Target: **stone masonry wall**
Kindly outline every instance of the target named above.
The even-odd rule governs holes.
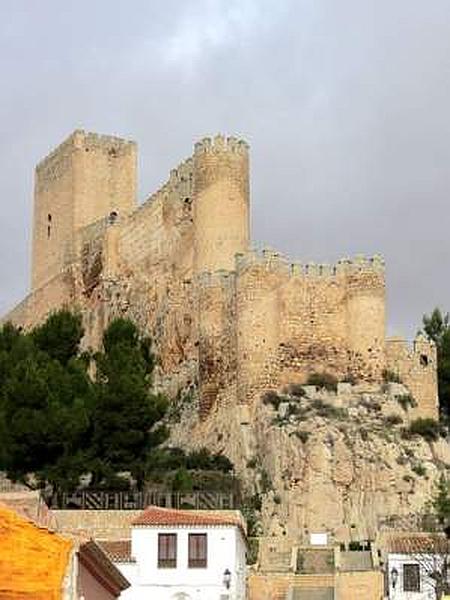
[[[196,273],[213,272],[220,269],[233,270],[235,253],[247,251],[249,246],[249,171],[248,146],[244,141],[217,135],[213,140],[206,138],[195,145],[194,158],[194,221],[195,231],[194,244]]]
[[[422,335],[418,335],[411,348],[403,338],[390,338],[386,342],[387,369],[397,375],[411,393],[417,405],[413,408],[414,418],[438,418],[437,372],[437,358],[435,345]]]
[[[168,181],[139,208],[135,208],[136,172],[136,145],[120,139],[77,131],[36,167],[36,183],[33,258],[33,293],[8,316],[29,327],[59,306],[68,305],[82,310],[87,333],[86,345],[97,346],[110,319],[119,315],[129,316],[153,338],[159,358],[159,382],[174,395],[191,385],[199,386],[202,417],[221,404],[253,404],[265,390],[296,382],[303,383],[311,372],[328,371],[341,379],[380,381],[388,359],[401,374],[419,404],[418,414],[436,414],[436,359],[431,348],[418,347],[411,353],[398,345],[385,344],[385,296],[384,265],[379,257],[340,261],[336,266],[291,264],[277,252],[266,250],[260,255],[249,250],[249,164],[247,143],[233,138],[207,138],[196,144],[193,156],[171,171]]]
[[[36,289],[40,287],[71,263],[79,259],[79,249],[75,244],[76,233],[81,229],[110,214],[128,214],[136,207],[136,144],[110,136],[101,136],[76,130],[71,136],[36,166],[35,182],[32,277],[32,288]]]
[[[239,401],[251,402],[267,389],[277,389],[285,383],[304,383],[310,373],[326,371],[342,380],[350,378],[379,381],[385,365],[384,344],[384,265],[378,257],[368,260],[360,257],[353,261],[343,261],[334,267],[319,265],[291,265],[278,253],[266,250],[261,255],[251,253],[237,257],[236,276],[237,329]]]

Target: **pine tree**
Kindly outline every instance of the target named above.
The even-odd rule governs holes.
[[[151,393],[151,386],[154,358],[150,350],[150,341],[146,338],[141,339],[137,329],[133,323],[124,319],[117,319],[109,325],[103,336],[103,352],[96,355],[96,402],[93,414],[92,431],[92,462],[95,486],[101,483],[107,484],[118,472],[129,471],[140,487],[143,483],[147,464],[152,451],[167,437],[167,430],[158,424],[167,409],[167,402],[162,396]]]
[[[423,329],[428,338],[435,342],[437,351],[438,392],[441,411],[448,417],[450,416],[450,317],[449,313],[443,314],[439,308],[435,308],[430,316],[426,315],[423,316]]]

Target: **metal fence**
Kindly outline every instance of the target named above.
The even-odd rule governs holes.
[[[181,492],[146,491],[142,492],[133,491],[80,490],[72,493],[61,493],[46,499],[48,506],[55,509],[111,510],[141,510],[150,505],[179,509],[205,509],[214,510],[238,508],[238,502],[236,493],[207,491]]]

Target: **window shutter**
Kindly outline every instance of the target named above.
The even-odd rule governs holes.
[[[188,541],[188,564],[189,568],[207,568],[207,534],[189,534]]]
[[[158,534],[158,568],[176,568],[177,552],[177,534]]]

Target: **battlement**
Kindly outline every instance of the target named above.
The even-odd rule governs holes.
[[[136,206],[136,143],[116,137],[76,130],[40,162],[36,172],[32,285],[40,300],[19,309],[19,315],[34,313],[38,319],[46,310],[63,304],[78,305],[88,314],[87,327],[94,345],[101,337],[102,329],[110,316],[125,313],[134,319],[154,337],[161,360],[161,375],[180,382],[177,372],[188,359],[194,361],[198,372],[191,368],[182,385],[198,382],[201,407],[207,410],[214,403],[235,398],[238,403],[255,401],[263,390],[306,379],[309,373],[320,368],[342,377],[349,373],[358,380],[381,382],[383,368],[398,372],[425,414],[436,414],[436,349],[423,336],[416,339],[411,349],[405,342],[385,341],[385,262],[380,256],[343,258],[334,264],[295,261],[275,249],[250,250],[249,145],[238,137],[218,135],[197,141],[192,154],[171,170],[163,184],[142,203]],[[116,281],[117,291],[103,287]]]
[[[181,162],[178,166],[170,171],[170,177],[166,185],[173,187],[177,187],[181,184],[183,184],[191,180],[193,176],[193,160],[191,156],[185,160]]]
[[[421,333],[410,343],[401,337],[386,338],[386,365],[388,370],[396,374],[401,382],[405,384],[418,405],[413,412],[413,418],[426,417],[437,418],[438,412],[437,379],[437,357],[435,344]]]
[[[265,247],[262,251],[253,250],[243,254],[236,254],[235,259],[235,267],[237,272],[241,272],[253,265],[260,265],[271,271],[280,271],[287,272],[292,277],[333,277],[338,275],[357,274],[361,272],[369,272],[384,273],[385,265],[383,258],[377,254],[372,257],[366,257],[363,255],[356,255],[354,259],[345,258],[340,260],[334,265],[313,262],[303,263],[297,262],[293,263],[289,263],[288,258],[276,251]]]
[[[54,160],[64,155],[68,155],[75,149],[80,149],[84,148],[87,151],[98,149],[109,151],[113,157],[117,153],[123,154],[131,151],[135,152],[137,146],[135,142],[126,140],[115,136],[86,132],[83,130],[75,130],[70,136],[55,148],[36,165],[36,172],[44,171]]]
[[[128,140],[115,136],[86,132],[82,130],[77,130],[74,134],[74,144],[75,148],[83,148],[87,151],[95,149],[99,149],[103,151],[107,151],[113,158],[114,152],[121,153],[134,152],[137,146],[136,142]]]
[[[253,266],[257,265],[271,272],[278,272],[287,275],[289,274],[289,264],[287,258],[280,253],[270,248],[265,248],[261,250],[251,250],[245,253],[239,253],[235,255],[235,269],[238,274],[242,273]]]
[[[193,160],[191,156],[183,161],[176,167],[170,170],[169,179],[159,188],[148,197],[139,205],[134,214],[136,214],[150,207],[150,205],[158,199],[163,198],[171,192],[179,190],[181,186],[186,186],[190,187],[193,176]]]
[[[125,222],[123,217],[117,213],[112,213],[112,214],[102,217],[91,223],[85,226],[79,230],[79,234],[81,239],[91,239],[95,238],[104,234],[108,228],[114,227],[119,225]]]
[[[206,153],[216,153],[229,152],[238,154],[247,155],[249,150],[249,146],[247,142],[242,139],[233,136],[227,137],[220,134],[213,137],[205,137],[194,145],[194,155],[200,155]]]
[[[426,337],[423,333],[419,332],[413,340],[408,340],[401,336],[393,336],[386,339],[386,345],[391,352],[399,356],[401,355],[412,359],[418,356],[434,356],[436,352],[436,347],[434,342]]]

